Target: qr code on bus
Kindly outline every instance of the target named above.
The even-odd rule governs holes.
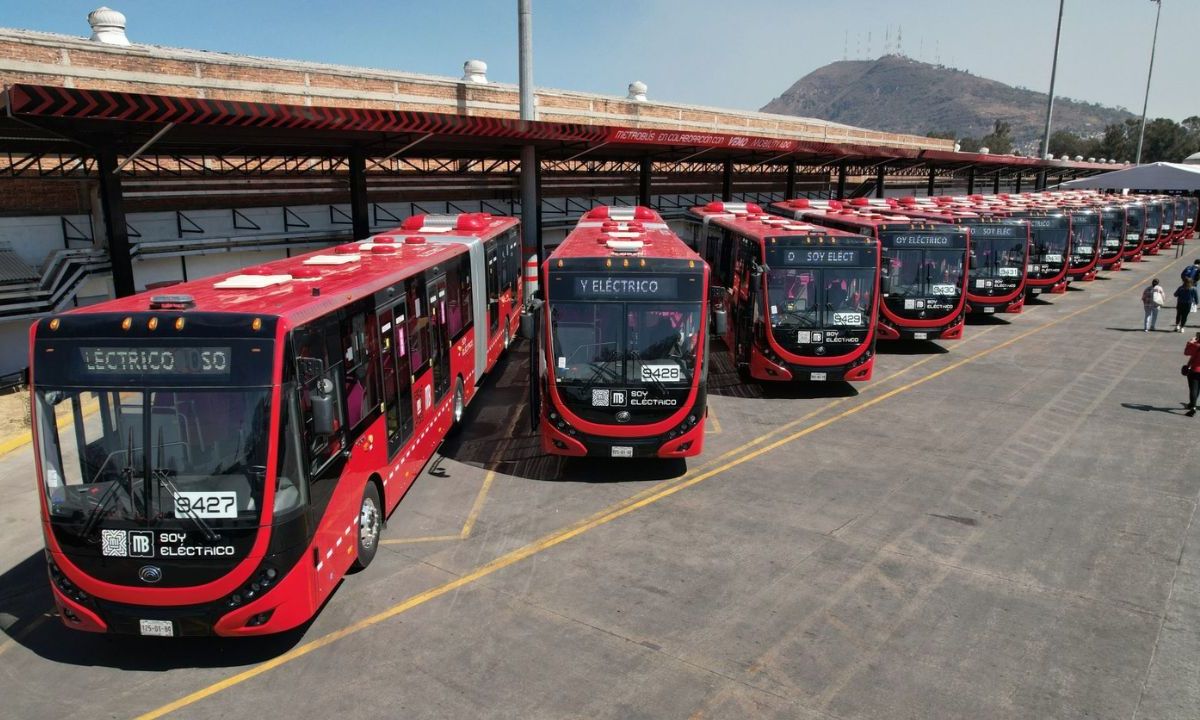
[[[607,407],[610,403],[610,393],[608,389],[592,389],[592,405],[598,407]]]
[[[102,555],[113,557],[128,557],[128,548],[127,531],[123,530],[101,530],[102,550]]]

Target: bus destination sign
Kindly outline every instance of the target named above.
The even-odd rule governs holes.
[[[575,276],[571,278],[573,295],[576,299],[599,300],[639,300],[676,299],[678,290],[676,277],[668,277],[631,275],[626,277],[616,276]]]
[[[856,249],[825,247],[821,248],[801,247],[803,248],[782,248],[768,254],[768,264],[776,264],[784,266],[853,266],[870,264],[864,257],[864,251]]]
[[[228,376],[231,371],[231,347],[81,347],[80,351],[86,372],[104,375],[171,375]]]

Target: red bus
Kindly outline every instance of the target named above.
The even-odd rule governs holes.
[[[834,200],[820,206],[803,198],[772,204],[769,209],[775,213],[856,234],[866,235],[880,242],[881,255],[879,320],[876,324],[880,340],[907,339],[928,340],[961,338],[964,326],[968,274],[969,232],[964,228],[893,214],[882,208],[869,208],[864,198],[846,205]]]
[[[1070,257],[1067,270],[1067,276],[1070,280],[1093,281],[1097,275],[1102,246],[1101,219],[1097,209],[1074,205],[1063,208],[1070,215]]]
[[[689,211],[696,224],[696,241],[713,270],[727,319],[724,339],[738,366],[754,379],[768,381],[866,381],[872,377],[878,321],[879,243],[872,238],[764,214],[758,206],[713,202]]]
[[[672,458],[694,456],[702,452],[706,417],[708,268],[701,258],[669,229],[658,214],[646,207],[626,208],[601,206],[592,208],[543,264],[542,346],[541,443],[547,454],[631,458]]]
[[[1098,265],[1100,269],[1111,271],[1121,270],[1127,244],[1128,223],[1127,218],[1128,208],[1124,205],[1112,202],[1110,198],[1105,198],[1098,207],[1100,217],[1101,239]]]
[[[1147,240],[1146,225],[1146,218],[1147,208],[1145,203],[1135,198],[1121,198],[1118,202],[1119,206],[1123,208],[1125,213],[1125,242],[1122,254],[1122,260],[1132,262],[1141,262],[1146,249]]]
[[[376,553],[382,525],[474,395],[477,378],[489,368],[473,349],[488,339],[475,331],[483,323],[486,281],[477,273],[479,245],[431,242],[386,233],[371,239],[174,286],[169,295],[143,293],[40,319],[31,328],[31,398],[35,455],[51,589],[63,623],[78,630],[160,636],[268,634],[294,628],[312,617],[348,570],[367,566]],[[516,231],[517,220],[479,215],[454,231],[489,246]]]
[[[948,206],[942,209],[920,208],[910,203],[902,203],[892,209],[895,213],[936,222],[950,223],[967,228],[970,232],[970,252],[966,298],[966,310],[968,314],[1019,313],[1023,310],[1030,240],[1030,226],[1026,220],[1011,219],[982,207],[958,209]]]
[[[1035,296],[1044,292],[1065,293],[1069,282],[1068,273],[1070,252],[1071,220],[1068,214],[1060,210],[1020,204],[1013,204],[1011,217],[1026,220],[1030,223],[1031,242],[1026,285],[1027,295]]]
[[[1145,199],[1145,226],[1144,233],[1146,237],[1143,251],[1143,255],[1157,255],[1165,240],[1165,234],[1163,202],[1155,197]]]

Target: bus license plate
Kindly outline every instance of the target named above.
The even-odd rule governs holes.
[[[928,339],[928,332],[914,332],[913,338],[917,340],[924,340]]]
[[[995,313],[995,307],[987,306],[986,305],[983,309],[984,314],[991,313]]]
[[[810,372],[810,381],[827,381],[827,372]]]
[[[611,457],[633,458],[633,448],[630,446],[611,446]]]
[[[174,636],[173,621],[159,620],[154,620],[140,619],[140,634],[143,636],[149,636],[170,637]]]
[[[1031,288],[1030,290],[1030,294],[1033,295],[1037,295],[1041,293],[1041,289],[1039,288]]]

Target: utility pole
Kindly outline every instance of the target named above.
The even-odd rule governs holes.
[[[1049,152],[1049,143],[1050,139],[1056,72],[1065,0],[1060,0],[1060,4],[1052,65],[1047,111],[1041,154],[1043,160]]]
[[[1146,89],[1138,142],[1135,160],[1135,164],[1141,164],[1142,153],[1148,106],[1148,99],[1150,88],[1156,47],[1157,33],[1161,11],[1161,0],[1152,0],[1157,6],[1155,27],[1153,37],[1151,55],[1147,79]]]

